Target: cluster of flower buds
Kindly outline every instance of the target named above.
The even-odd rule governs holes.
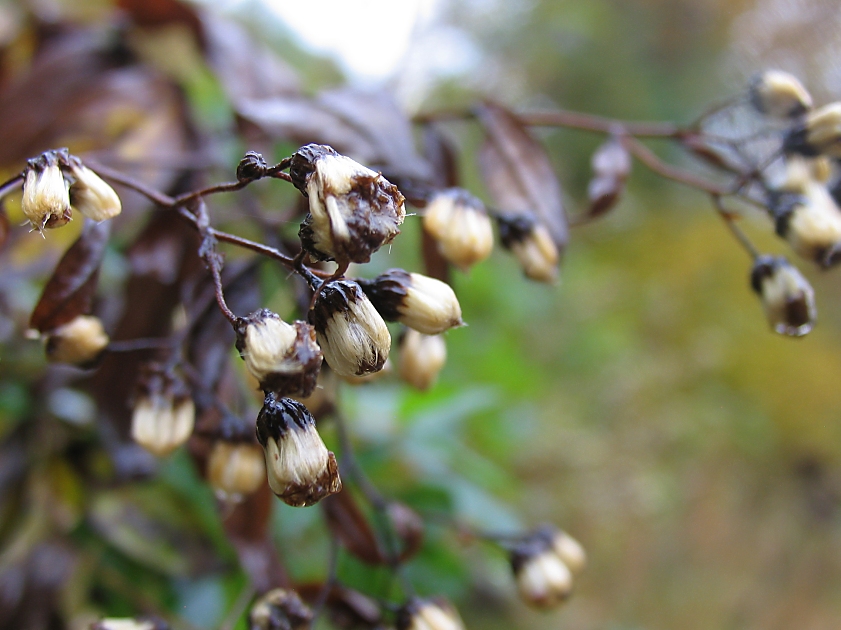
[[[110,340],[99,318],[88,315],[79,315],[69,322],[51,331],[46,336],[45,350],[47,358],[50,362],[71,364],[81,367],[91,367],[95,365],[108,345]]]
[[[69,154],[66,149],[47,151],[38,157],[29,160],[23,174],[23,193],[20,207],[33,229],[41,232],[45,229],[61,227],[71,220],[73,208],[95,221],[101,221],[112,218],[121,212],[121,202],[115,191],[95,173],[83,164],[80,159]]]
[[[497,218],[500,232],[500,236],[503,246],[511,251],[517,258],[527,278],[542,282],[553,283],[557,280],[558,272],[559,251],[547,228],[529,215],[519,214],[515,215],[501,215]]]
[[[437,242],[440,253],[451,263],[464,270],[485,259],[490,255],[493,247],[493,233],[491,221],[481,200],[462,189],[453,188],[437,191],[428,202],[423,215],[423,225],[426,232]]]
[[[388,321],[397,321],[415,330],[428,335],[435,335],[454,327],[463,325],[460,305],[451,287],[442,281],[416,273],[410,273],[400,269],[391,269],[371,281],[363,280],[357,281],[378,312]]]
[[[776,332],[791,336],[803,336],[810,332],[815,323],[816,313],[813,289],[801,273],[783,257],[761,256],[755,262],[750,275],[751,286],[760,297],[769,323]]]
[[[170,630],[170,626],[165,621],[155,618],[106,618],[92,624],[89,630]]]
[[[249,630],[305,630],[310,628],[313,620],[313,613],[294,591],[277,588],[264,594],[253,604],[249,616]]]
[[[316,341],[315,328],[300,320],[288,325],[276,314],[266,309],[261,309],[239,320],[236,331],[237,335],[236,346],[245,362],[247,369],[258,381],[263,391],[272,391],[281,396],[309,396],[315,387],[322,361],[322,353]]]
[[[266,478],[266,471],[263,452],[259,446],[251,442],[239,441],[218,440],[213,445],[207,464],[207,478],[220,500],[235,502],[241,501],[243,497],[253,493],[260,487]]]
[[[428,599],[414,598],[408,601],[397,613],[396,630],[464,630],[464,624],[457,611],[448,601],[440,597]]]
[[[749,99],[754,108],[762,114],[779,119],[789,119],[801,116],[812,109],[813,103],[811,96],[799,80],[789,73],[778,70],[767,70],[753,77],[749,86]]]
[[[334,280],[320,287],[316,300],[308,315],[309,322],[314,326],[318,343],[329,366],[338,376],[360,376],[381,370],[388,356],[391,345],[391,337],[384,320],[356,281],[349,280]]]
[[[287,504],[297,507],[311,506],[322,499],[341,490],[342,485],[335,456],[326,447],[317,431],[314,418],[303,404],[291,398],[278,398],[269,391],[257,419],[256,429],[257,439],[264,449],[269,484],[273,492]]]
[[[418,390],[424,391],[432,387],[437,380],[438,375],[446,363],[446,345],[442,335],[428,335],[408,328],[401,337],[399,347],[399,374],[401,379]]]
[[[165,456],[187,441],[192,434],[195,422],[195,407],[189,391],[182,382],[167,372],[153,368],[139,382],[132,415],[131,434],[135,441],[149,451],[158,456]]]
[[[365,167],[348,157],[339,154],[329,146],[311,144],[300,148],[292,157],[289,172],[292,182],[309,200],[309,212],[298,232],[303,248],[315,260],[335,260],[341,264],[350,262],[361,263],[368,262],[372,254],[396,236],[405,217],[404,197],[397,188],[378,173]]]
[[[581,572],[586,564],[586,555],[581,545],[574,538],[552,526],[545,525],[526,535],[513,546],[510,558],[512,567],[520,594],[526,603],[539,608],[550,608],[561,604],[571,595],[573,587],[573,576]]]

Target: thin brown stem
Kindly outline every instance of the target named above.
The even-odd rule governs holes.
[[[21,173],[14,176],[5,182],[0,185],[0,199],[22,185],[24,178],[23,174]]]
[[[622,141],[624,145],[637,159],[654,172],[663,177],[703,191],[713,195],[726,195],[731,193],[730,189],[710,181],[678,167],[673,166],[663,161],[652,151],[637,139],[629,136],[623,136]]]
[[[733,235],[747,253],[755,260],[760,256],[759,252],[747,236],[737,224],[737,215],[729,211],[724,207],[722,199],[719,195],[711,195],[712,202],[718,213]]]

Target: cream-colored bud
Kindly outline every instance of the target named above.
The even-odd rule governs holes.
[[[85,216],[96,222],[110,219],[120,214],[121,210],[121,201],[114,189],[101,178],[95,172],[78,162],[72,164],[68,172],[74,180],[69,189],[71,205]]]
[[[46,355],[49,361],[57,363],[66,363],[85,367],[90,365],[96,361],[105,349],[110,341],[99,318],[94,316],[80,315],[69,322],[50,332],[46,342]]]
[[[303,404],[288,398],[277,399],[274,394],[268,393],[257,420],[257,437],[264,450],[269,484],[273,492],[287,504],[297,507],[313,505],[325,497],[340,491],[342,486],[334,453],[328,451],[316,429],[315,420]]]
[[[464,270],[488,257],[493,249],[493,232],[491,222],[481,201],[462,189],[449,189],[438,192],[429,202],[424,212],[423,223],[425,231],[437,241],[439,250],[447,260]]]
[[[552,540],[552,549],[574,575],[578,575],[586,568],[587,560],[586,553],[582,545],[574,538],[565,532],[559,530],[554,536]]]
[[[208,481],[222,500],[229,500],[238,501],[244,496],[254,493],[260,486],[266,477],[266,473],[263,450],[257,445],[246,443],[236,443],[219,440],[215,443],[208,460],[207,469]]]
[[[301,148],[292,156],[290,175],[295,186],[309,198],[309,213],[298,232],[304,248],[315,259],[362,263],[370,261],[370,255],[396,236],[405,217],[404,198],[397,188],[378,173],[367,168],[327,146],[311,144]]]
[[[573,577],[569,568],[554,551],[549,550],[524,558],[522,563],[515,567],[516,581],[521,596],[527,604],[540,608],[551,608],[565,601],[571,595],[573,583]]]
[[[541,282],[552,283],[557,282],[558,274],[559,253],[554,241],[545,227],[541,224],[535,224],[531,232],[522,239],[514,240],[510,245],[510,249],[516,256],[527,278]]]
[[[799,80],[789,73],[778,70],[768,70],[754,77],[750,84],[749,91],[750,102],[758,111],[769,116],[782,119],[795,117],[806,113],[813,105],[811,96]]]
[[[405,331],[400,343],[399,354],[399,370],[400,378],[412,386],[423,391],[428,389],[434,385],[446,362],[446,345],[444,339],[439,335],[427,335],[414,330],[410,329]]]
[[[171,392],[153,392],[139,398],[134,406],[131,431],[133,440],[157,456],[166,456],[188,440],[192,433],[195,421],[195,408],[192,399],[188,397],[177,397]]]
[[[841,102],[835,102],[816,109],[807,116],[802,126],[792,132],[786,140],[786,148],[808,155],[825,155],[835,158],[841,158]]]
[[[311,626],[313,615],[311,611],[294,591],[279,588],[267,592],[255,602],[249,614],[250,630],[308,630]]]
[[[63,226],[70,221],[72,214],[67,183],[58,165],[54,155],[48,153],[35,160],[31,161],[25,175],[21,205],[21,209],[34,230],[42,231],[46,228],[55,228]]]
[[[390,358],[387,358],[382,367],[378,372],[368,373],[361,375],[344,375],[338,376],[342,381],[353,386],[359,386],[368,384],[379,381],[389,376],[393,371],[392,363]]]
[[[338,376],[358,376],[379,371],[383,366],[390,350],[391,338],[386,323],[357,283],[347,280],[336,280],[321,288],[318,298],[309,313],[309,319],[315,328],[318,342],[323,352],[324,359]]]
[[[823,267],[829,267],[841,260],[841,212],[827,188],[821,184],[815,182],[808,184],[800,202],[793,205],[791,210],[777,219],[777,232],[787,240],[795,252],[805,259],[814,261]]]
[[[757,259],[751,273],[751,284],[755,292],[760,296],[765,313],[769,323],[775,332],[791,336],[802,336],[809,333],[814,326],[816,315],[814,292],[811,286],[798,270],[782,257],[763,256]]]
[[[127,618],[106,618],[95,623],[91,626],[91,630],[167,630],[167,624],[150,620]]]
[[[464,625],[456,609],[448,602],[440,598],[433,599],[414,599],[405,605],[398,614],[396,626],[397,630],[464,630]]]
[[[322,360],[321,350],[317,344],[314,328],[307,323],[298,321],[290,325],[270,311],[263,309],[244,318],[237,326],[237,346],[249,372],[258,380],[262,389],[275,391],[280,395],[308,396],[315,386]]]

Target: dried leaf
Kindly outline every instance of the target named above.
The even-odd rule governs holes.
[[[376,600],[357,591],[343,586],[334,584],[330,588],[325,603],[327,607],[332,625],[341,629],[356,630],[382,628],[383,619],[382,608]],[[325,585],[321,583],[311,583],[298,586],[297,590],[301,597],[311,603],[318,601],[324,590]]]
[[[562,195],[562,190],[551,163],[543,147],[512,112],[496,104],[486,102],[477,109],[477,116],[486,133],[486,140],[479,151],[479,164],[487,187],[500,210],[509,214],[532,214],[546,226],[561,251],[568,241],[568,230]]]
[[[176,24],[187,25],[200,41],[202,34],[199,18],[195,9],[188,4],[174,0],[117,0],[116,4],[123,11],[129,15],[134,23],[143,27],[157,27]]]
[[[398,558],[401,562],[407,560],[414,556],[420,550],[424,536],[424,524],[422,518],[413,510],[403,503],[393,502],[388,505],[387,513],[390,524],[402,544]]]
[[[373,532],[367,520],[349,491],[344,491],[329,497],[321,502],[328,527],[333,535],[339,540],[350,553],[366,563],[371,565],[384,564],[386,559],[380,550]]]
[[[627,149],[619,138],[612,137],[600,146],[593,155],[591,162],[594,174],[588,186],[589,205],[587,213],[588,218],[594,218],[602,215],[611,209],[616,203],[624,190],[626,181],[631,169],[631,157]]]
[[[47,332],[71,321],[80,315],[89,313],[96,288],[99,269],[103,258],[110,233],[110,222],[96,223],[92,221],[86,221],[82,233],[79,238],[67,251],[59,262],[52,276],[48,281],[30,319],[30,327],[41,332]]]

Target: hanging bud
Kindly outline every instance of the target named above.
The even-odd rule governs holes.
[[[73,208],[92,220],[98,222],[110,219],[120,214],[121,210],[121,201],[115,190],[93,171],[87,167],[76,157],[70,156],[67,160],[67,172],[73,180],[69,188],[70,202]]]
[[[442,281],[416,273],[409,273],[401,269],[391,269],[371,281],[360,280],[358,282],[377,310],[388,321],[397,321],[420,332],[430,335],[437,334],[456,326],[463,325],[460,305],[451,287]]]
[[[186,442],[192,433],[195,421],[195,406],[188,392],[181,382],[176,381],[170,376],[157,372],[152,372],[139,384],[140,394],[137,396],[133,411],[131,431],[132,437],[136,442],[158,457],[167,455]]]
[[[413,598],[406,603],[397,614],[396,630],[464,630],[464,625],[457,611],[449,602],[442,598],[425,599]]]
[[[796,253],[805,259],[814,261],[823,268],[829,268],[841,260],[841,211],[825,186],[815,182],[806,183],[804,194],[800,195],[783,194],[772,200],[771,209],[776,221],[776,233],[786,239]]]
[[[91,367],[96,363],[110,341],[98,317],[86,315],[79,315],[68,323],[50,332],[46,339],[45,349],[47,358],[50,362],[71,364],[83,367]]]
[[[783,147],[785,151],[810,156],[825,155],[834,158],[841,158],[841,102],[836,102],[824,106],[813,111],[807,115],[803,122],[790,131],[784,140]]]
[[[321,350],[317,344],[314,328],[305,322],[297,321],[290,325],[282,320],[278,315],[266,309],[262,309],[238,321],[236,346],[250,373],[259,381],[262,390],[275,392],[281,396],[309,396],[315,387],[322,360]]]
[[[749,86],[749,99],[752,106],[759,112],[774,118],[784,119],[797,117],[804,114],[812,108],[812,98],[800,81],[794,76],[786,72],[778,70],[767,70],[753,77]]]
[[[214,443],[207,465],[207,475],[209,483],[214,489],[221,500],[239,501],[243,497],[253,493],[258,489],[266,477],[264,457],[260,447],[251,443],[219,440]]]
[[[544,525],[525,535],[511,548],[511,565],[521,597],[530,605],[540,608],[550,608],[562,603],[570,596],[573,586],[573,575],[582,571],[586,564],[586,555],[580,543],[564,532],[551,525]]]
[[[338,376],[358,376],[379,371],[383,366],[390,350],[391,338],[385,322],[357,283],[349,280],[335,280],[321,288],[317,299],[308,316],[309,321],[315,327],[318,344],[322,347],[324,359]]]
[[[312,612],[294,591],[277,588],[266,593],[253,604],[249,616],[249,630],[306,630],[310,628],[313,618]]]
[[[90,626],[90,630],[169,630],[170,626],[164,621],[159,619],[141,618],[136,619],[132,618],[106,618],[94,623]]]
[[[541,282],[554,283],[558,277],[558,269],[559,253],[554,241],[545,226],[528,215],[519,214],[515,216],[507,215],[500,215],[498,219],[501,241],[504,247],[512,252],[517,258],[527,278]]]
[[[816,312],[813,289],[800,272],[783,257],[762,256],[755,261],[750,278],[752,288],[760,297],[768,320],[773,330],[781,334],[792,336],[802,336],[808,334],[815,324]]]
[[[372,373],[367,373],[359,376],[353,375],[342,375],[338,377],[342,380],[341,381],[355,387],[365,385],[382,380],[391,375],[393,371],[391,358],[387,358],[381,369],[379,371]]]
[[[281,500],[294,507],[303,507],[313,505],[325,497],[340,491],[342,487],[335,455],[328,451],[316,429],[315,420],[304,405],[292,399],[286,398],[277,399],[273,393],[268,393],[257,419],[257,437],[265,452],[265,460],[269,483],[272,490]]]
[[[399,226],[405,218],[404,198],[397,188],[379,174],[338,153],[329,146],[311,144],[300,148],[292,157],[289,173],[293,183],[309,200],[309,213],[300,227],[299,234],[303,247],[314,259],[362,263],[369,261],[372,254],[399,234]]]
[[[28,161],[24,179],[21,209],[34,230],[41,232],[45,229],[61,227],[70,221],[72,214],[67,183],[60,169],[56,152],[48,151],[38,157]]]
[[[427,335],[414,330],[410,329],[405,331],[400,341],[399,354],[399,375],[402,380],[419,390],[424,391],[432,387],[437,380],[439,373],[446,363],[446,345],[444,339],[439,335]]]
[[[554,551],[574,575],[578,575],[586,568],[587,560],[586,553],[582,545],[574,538],[565,532],[561,530],[551,527],[552,535],[552,547]]]
[[[491,223],[483,204],[480,200],[464,190],[455,188],[438,191],[429,202],[424,212],[423,223],[425,231],[437,241],[439,250],[448,261],[464,270],[488,257],[493,249],[493,233]]]
[[[236,176],[238,181],[242,183],[250,182],[261,178],[265,176],[268,166],[263,157],[260,153],[252,151],[248,151],[239,163],[236,170]]]

